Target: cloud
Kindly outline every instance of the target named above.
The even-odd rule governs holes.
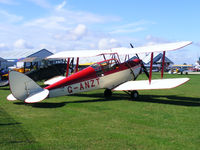
[[[71,40],[73,41],[80,40],[85,37],[87,33],[87,29],[86,25],[82,24],[78,24],[76,27],[66,30],[64,33],[56,34],[54,36],[55,39],[62,40],[68,40],[72,41]]]
[[[104,39],[100,39],[98,43],[98,48],[101,49],[108,49],[113,48],[120,47],[120,45],[118,41],[116,39],[112,38],[111,39],[107,38],[102,38]]]
[[[49,14],[51,14],[46,17],[38,18],[24,22],[24,26],[30,27],[50,29],[63,30],[67,30],[77,25],[77,24],[81,24],[90,25],[98,23],[102,23],[102,24],[106,22],[113,21],[115,20],[115,17],[109,17],[82,11],[75,11],[62,8],[65,6],[66,2],[67,1],[63,1],[63,3],[57,6],[56,7],[55,9],[51,10]]]
[[[200,47],[200,41],[198,42],[193,42],[193,46],[194,45],[198,47]]]
[[[43,8],[51,8],[52,7],[50,3],[46,0],[28,0],[31,2]]]
[[[152,24],[157,24],[155,22],[143,20],[141,20],[134,22],[130,23],[115,27],[116,28],[131,28],[140,26]]]
[[[151,45],[164,43],[168,43],[173,42],[165,38],[153,36],[154,35],[148,35],[145,37],[146,45]]]
[[[34,19],[28,20],[24,20],[23,17],[11,14],[5,11],[0,10],[0,33],[7,37],[0,37],[1,43],[9,43],[6,45],[2,45],[2,48],[6,46],[13,50],[16,49],[22,49],[26,48],[30,49],[34,48],[35,49],[46,48],[50,50],[56,50],[58,51],[70,49],[96,49],[100,47],[103,48],[109,48],[118,46],[120,42],[117,42],[117,39],[111,38],[109,34],[104,32],[99,32],[95,27],[96,24],[100,25],[104,25],[111,22],[115,21],[119,21],[118,17],[100,15],[84,11],[76,11],[66,8],[67,2],[66,0],[62,1],[60,4],[53,6],[46,0],[38,1],[40,0],[27,0],[41,7],[48,8],[44,10],[49,13],[44,17],[37,17]],[[106,42],[102,39],[107,39],[108,41]],[[8,20],[5,19],[8,18]]]
[[[0,11],[0,18],[1,22],[12,23],[18,22],[23,20],[23,17],[22,16],[18,16],[13,14],[8,13],[7,11],[1,10]]]
[[[64,8],[68,2],[64,1],[62,3],[54,7],[55,8],[51,10],[53,11],[52,13],[57,16],[63,16],[68,22],[68,24],[79,23],[83,23],[87,24],[94,23],[103,23],[111,21],[119,21],[120,19],[119,17],[113,16],[104,16],[93,13],[92,13],[85,11],[80,11],[76,10],[76,11]]]
[[[87,24],[96,23],[103,23],[109,20],[109,19],[112,20],[112,19],[107,17],[91,13],[82,11],[77,11],[65,10],[63,11],[58,13],[57,11],[57,15],[65,17],[68,22],[72,24],[75,23],[83,23]]]
[[[59,11],[63,9],[66,4],[66,1],[63,1],[63,2],[55,7],[56,10]]]
[[[73,39],[78,40],[76,39],[81,39],[82,37],[86,35],[87,31],[87,27],[83,24],[81,24],[77,25],[77,27],[72,31],[72,35]]]
[[[138,28],[130,29],[118,29],[110,32],[111,34],[115,34],[126,33],[131,33],[138,32],[146,30],[145,28],[141,27],[136,27]]]
[[[166,52],[166,56],[170,59],[176,64],[182,64],[184,63],[191,64],[195,63],[196,59],[197,61],[198,56],[194,53],[191,54],[191,51],[187,48],[189,47],[185,47],[185,48],[179,50]]]
[[[70,10],[65,8],[66,2],[67,1],[63,1],[62,3],[56,6],[52,9],[47,17],[38,18],[28,21],[25,22],[22,26],[29,34],[32,38],[38,38],[33,40],[37,43],[33,45],[40,47],[41,44],[49,47],[53,47],[58,50],[75,49],[83,49],[98,48],[98,41],[103,38],[107,38],[109,35],[102,32],[102,33],[95,31],[90,27],[98,23],[99,26],[100,22],[102,24],[109,22],[115,21],[115,17],[111,17],[103,16],[87,12],[81,11],[76,11]]]
[[[26,27],[42,28],[47,29],[51,29],[56,30],[54,29],[65,30],[69,28],[67,28],[66,19],[62,16],[48,16],[50,17],[36,19],[32,21],[25,22],[24,25]]]
[[[28,44],[24,39],[19,39],[15,41],[13,45],[15,49],[32,49],[33,47]]]
[[[17,4],[15,1],[11,0],[0,0],[0,3],[11,5],[13,5]]]
[[[152,25],[150,24],[154,24],[156,23],[144,20],[141,20],[134,22],[118,26],[112,28],[114,29],[109,33],[114,34],[120,34],[124,33],[125,34],[129,33],[140,32],[146,30],[147,30],[147,26]]]
[[[4,43],[0,43],[0,50],[8,50],[9,49],[7,45]]]

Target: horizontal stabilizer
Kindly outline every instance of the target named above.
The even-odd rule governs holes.
[[[45,85],[51,85],[67,77],[63,76],[57,76],[55,77],[54,77],[44,82]]]
[[[144,90],[161,89],[169,89],[177,87],[187,82],[188,80],[189,82],[189,78],[173,78],[169,79],[161,79],[151,80],[151,84],[150,85],[148,80],[129,81],[124,83],[120,85],[114,89],[112,90],[117,91],[125,91],[140,90]]]
[[[8,102],[9,101],[13,101],[18,100],[12,95],[14,94],[9,94],[7,97]]]
[[[48,96],[49,92],[47,89],[43,89],[43,90],[31,95],[27,98],[25,100],[26,103],[34,103],[39,102],[46,98]]]

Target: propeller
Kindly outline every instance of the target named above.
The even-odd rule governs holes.
[[[144,72],[148,78],[149,80],[149,73],[147,69],[144,65],[144,63],[139,57],[137,53],[136,56],[136,57],[141,60],[142,64],[141,62],[141,67],[142,67]],[[131,48],[134,48],[134,46],[130,43]]]

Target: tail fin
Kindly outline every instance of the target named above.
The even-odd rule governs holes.
[[[11,71],[9,74],[9,80],[10,88],[12,95],[12,96],[10,95],[6,98],[9,100],[13,100],[13,96],[16,99],[23,101],[27,103],[33,103],[41,101],[46,98],[49,94],[49,91],[46,89],[41,88],[41,87],[30,78],[27,76],[21,73],[15,71]],[[12,97],[11,99],[9,98]]]

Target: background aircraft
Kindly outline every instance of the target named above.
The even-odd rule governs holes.
[[[152,74],[152,68],[153,52],[163,51],[163,57],[165,55],[165,51],[175,50],[187,46],[193,42],[187,41],[183,41],[185,42],[180,42],[150,46],[146,47],[130,48],[116,48],[108,50],[96,50],[74,51],[67,51],[58,53],[54,55],[48,57],[48,59],[68,59],[67,68],[66,72],[67,76],[54,78],[47,81],[49,85],[45,88],[41,88],[40,86],[27,76],[15,71],[11,71],[9,74],[9,79],[11,94],[6,98],[11,101],[18,99],[27,103],[33,103],[41,101],[47,98],[68,95],[102,88],[105,89],[104,96],[109,98],[112,94],[112,91],[124,91],[130,95],[133,99],[138,97],[138,93],[137,90],[163,89],[167,89],[176,87],[188,81],[190,78],[163,79],[163,68],[161,74],[161,79],[155,80],[151,80]],[[99,55],[103,56],[104,60],[96,63],[78,72],[78,66],[79,58],[86,57],[99,56]],[[141,59],[140,60],[137,54],[142,53],[146,53],[151,51],[151,61],[150,72],[148,72],[144,65]],[[77,57],[76,70],[77,72],[69,76],[68,77],[70,59]],[[126,55],[126,59],[128,54],[135,54],[136,56],[123,62],[119,59],[119,55]],[[144,72],[149,79],[150,80],[143,80],[135,81],[141,73],[143,69]],[[105,57],[107,56],[111,57],[108,59]],[[163,58],[163,65],[164,63],[164,57]]]
[[[7,86],[9,84],[8,79],[8,70],[2,69],[0,71],[0,87],[5,86]]]

